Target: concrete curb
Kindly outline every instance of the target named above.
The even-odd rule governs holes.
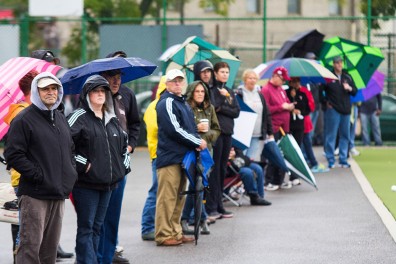
[[[388,230],[394,241],[396,242],[396,222],[393,216],[385,206],[382,201],[377,195],[371,185],[367,179],[359,166],[355,160],[351,159],[350,161],[351,167],[353,173],[364,193],[380,217],[382,221]]]

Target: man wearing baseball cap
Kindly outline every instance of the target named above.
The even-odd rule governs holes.
[[[265,99],[269,109],[271,113],[271,118],[273,127],[273,131],[275,140],[277,140],[281,137],[280,128],[282,128],[286,133],[289,132],[290,120],[290,113],[294,108],[294,104],[290,102],[285,92],[282,87],[285,82],[290,80],[287,69],[283,67],[277,67],[273,72],[272,76],[268,83],[262,88],[261,92]],[[269,163],[267,167],[266,180],[266,190],[271,191],[279,189],[283,182],[284,178],[284,173],[277,167],[273,164]],[[289,185],[284,186],[288,187]]]
[[[184,73],[177,69],[172,69],[166,73],[166,90],[161,96],[156,107],[158,127],[158,136],[157,157],[156,161],[158,185],[155,222],[155,240],[158,246],[176,246],[184,243],[193,242],[195,238],[183,236],[180,219],[185,200],[185,197],[180,197],[180,191],[185,190],[186,184],[186,178],[181,165],[184,157],[187,152],[196,149],[201,150],[206,148],[207,144],[205,140],[200,138],[197,132],[193,114],[182,95],[182,90],[185,80]]]

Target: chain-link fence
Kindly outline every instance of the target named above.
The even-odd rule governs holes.
[[[396,17],[387,17],[385,21],[380,21],[380,29],[373,29],[368,37],[366,17],[269,17],[265,18],[258,16],[239,18],[205,18],[189,17],[187,13],[182,21],[177,17],[170,15],[167,19],[157,18],[148,19],[132,18],[88,18],[84,17],[79,19],[43,19],[26,17],[8,24],[12,28],[19,27],[20,56],[28,56],[32,50],[41,48],[50,49],[60,56],[63,66],[72,67],[93,59],[104,57],[108,52],[121,49],[129,50],[128,55],[145,58],[150,57],[152,62],[156,63],[159,67],[158,73],[163,71],[161,62],[156,60],[167,47],[181,42],[185,35],[198,35],[209,41],[229,51],[240,58],[242,62],[237,79],[238,83],[242,71],[247,68],[253,68],[261,63],[273,59],[277,51],[286,40],[297,33],[311,29],[316,29],[328,38],[338,36],[380,48],[386,58],[378,68],[387,75],[384,91],[389,93],[396,94],[396,67],[395,63]],[[143,80],[141,84],[132,84],[138,91],[150,89],[158,78],[154,80]],[[147,27],[152,34],[143,33],[136,25]],[[106,40],[103,36],[104,28],[110,26],[111,30],[106,33]],[[152,48],[152,43],[158,45],[156,49]],[[176,30],[170,29],[178,25]],[[120,34],[124,28],[126,33]]]

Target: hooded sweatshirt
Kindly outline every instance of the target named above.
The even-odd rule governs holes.
[[[127,135],[121,127],[118,120],[115,115],[112,96],[110,90],[109,85],[106,79],[99,75],[93,75],[87,79],[83,87],[80,97],[81,108],[77,109],[68,116],[68,120],[74,142],[76,146],[76,166],[78,174],[78,179],[76,186],[90,189],[103,190],[110,190],[114,188],[117,182],[121,180],[129,171],[130,160],[127,150]],[[99,86],[105,88],[106,92],[105,109],[103,119],[94,115],[88,93]]]
[[[54,200],[59,200],[67,198],[73,187],[77,176],[75,169],[75,163],[73,150],[74,146],[66,120],[63,114],[56,110],[62,100],[63,88],[60,82],[53,74],[45,72],[38,75],[32,80],[31,99],[32,104],[14,118],[11,124],[4,153],[9,166],[15,169],[21,174],[17,196],[26,195],[37,199]],[[38,80],[44,77],[48,77],[54,79],[58,85],[58,97],[55,104],[49,109],[43,104],[40,98],[37,86]]]
[[[206,132],[199,132],[200,136],[207,142],[207,147],[210,151],[212,148],[212,146],[216,141],[221,132],[219,124],[215,110],[213,106],[210,101],[208,90],[205,84],[201,81],[196,81],[188,85],[186,92],[186,98],[187,102],[191,107],[194,113],[194,119],[196,124],[200,123],[200,119],[209,119],[209,130]],[[204,102],[199,105],[194,104],[194,99],[193,99],[195,88],[200,84],[203,86],[205,91]]]

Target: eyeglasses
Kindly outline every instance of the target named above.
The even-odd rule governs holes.
[[[48,87],[40,88],[39,87],[39,91],[41,91],[45,93],[48,93],[50,91],[55,92],[53,91],[58,91],[58,87],[56,86],[46,86]]]

